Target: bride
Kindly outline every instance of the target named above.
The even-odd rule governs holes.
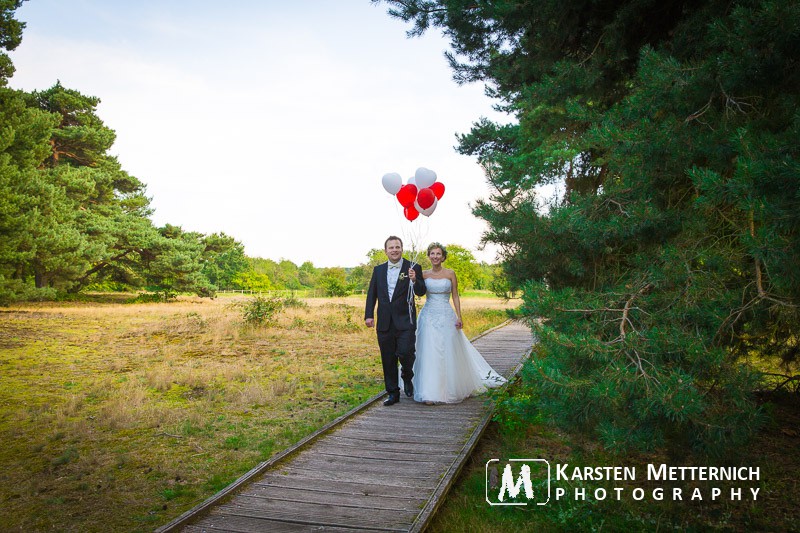
[[[506,382],[505,378],[495,372],[463,333],[460,303],[456,276],[453,270],[444,268],[442,264],[447,257],[447,249],[439,243],[432,243],[426,251],[433,268],[422,272],[427,290],[426,302],[418,318],[416,348],[416,360],[414,366],[414,399],[419,402],[432,403],[456,403],[474,394],[485,392],[488,387],[497,387]],[[451,293],[455,311],[450,305]]]

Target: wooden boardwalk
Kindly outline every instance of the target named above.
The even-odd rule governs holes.
[[[417,403],[403,395],[399,404],[388,407],[382,405],[380,394],[284,452],[255,468],[226,489],[157,531],[211,532],[316,531],[344,532],[363,531],[423,531],[489,422],[492,410],[483,397],[470,398],[458,404],[431,406]],[[477,338],[473,343],[496,370],[507,376],[513,373],[532,347],[532,335],[528,327],[515,321]]]

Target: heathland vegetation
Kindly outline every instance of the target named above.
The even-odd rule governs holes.
[[[95,295],[95,301],[15,304],[0,313],[0,361],[3,377],[0,387],[0,469],[2,473],[0,521],[6,531],[148,531],[164,523],[219,490],[259,463],[382,390],[382,373],[374,331],[363,327],[363,295],[346,298],[282,299],[279,308],[253,309],[255,298],[227,294],[215,299],[181,296],[169,303],[130,303],[128,295]],[[474,335],[505,320],[508,302],[494,298],[465,298],[464,312],[468,335]]]

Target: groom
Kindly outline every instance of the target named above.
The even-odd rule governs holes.
[[[389,261],[374,267],[366,299],[365,322],[367,327],[376,327],[377,336],[380,349],[386,390],[389,394],[382,404],[389,406],[399,402],[400,396],[397,366],[400,361],[405,394],[409,397],[413,396],[413,367],[415,359],[416,324],[416,310],[413,296],[409,297],[409,286],[413,283],[413,292],[418,296],[423,296],[426,292],[421,267],[408,261],[402,257],[403,249],[402,239],[391,235],[385,242],[384,248]],[[377,312],[377,326],[374,319],[374,312],[376,301],[378,305]]]

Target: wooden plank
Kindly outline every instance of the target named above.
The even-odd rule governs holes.
[[[448,461],[448,456],[437,456],[433,457],[418,454],[413,457],[409,457],[405,454],[401,453],[390,454],[382,453],[367,454],[357,453],[349,453],[336,449],[327,450],[323,448],[316,448],[314,455],[333,465],[339,459],[348,461],[354,461],[358,464],[368,464],[372,461],[390,462],[394,464],[401,464],[408,463],[436,467]]]
[[[223,516],[227,521],[251,522],[259,528],[253,531],[270,531],[263,526],[264,522],[298,524],[323,528],[330,526],[363,530],[368,529],[407,531],[413,522],[412,515],[416,515],[417,511],[405,514],[406,519],[396,513],[362,512],[348,513],[344,510],[331,507],[330,512],[326,513],[318,510],[304,513],[288,509],[283,513],[276,511],[266,511],[259,509],[252,509],[224,504],[215,507],[203,522],[218,523]]]
[[[420,436],[410,432],[393,432],[389,434],[380,431],[365,429],[348,428],[347,432],[339,432],[339,434],[343,434],[350,437],[358,437],[379,442],[399,442],[412,444],[416,443],[437,445],[435,444],[441,444],[445,445],[458,437],[446,434],[432,435],[431,434]]]
[[[483,405],[469,406],[471,411],[459,413],[455,416],[451,413],[436,410],[436,406],[426,406],[426,411],[413,412],[409,410],[399,411],[390,415],[375,416],[369,413],[350,420],[337,431],[341,431],[351,427],[357,427],[365,425],[373,425],[377,427],[402,427],[409,424],[426,425],[432,425],[443,428],[454,426],[462,426],[465,421],[471,420],[476,422],[481,418],[480,413],[483,409]]]
[[[271,520],[262,518],[233,516],[214,514],[202,523],[188,526],[192,529],[183,529],[192,533],[209,532],[252,533],[274,532],[279,533],[297,533],[313,531],[321,531],[339,533],[353,533],[353,527],[344,525],[340,526],[327,523],[324,527],[311,525],[303,521]],[[406,531],[408,528],[386,528],[366,525],[360,528],[363,531],[375,531],[398,532]]]
[[[449,461],[452,457],[452,453],[429,454],[409,453],[407,451],[397,452],[388,452],[383,449],[373,449],[336,446],[318,446],[315,447],[316,453],[322,456],[338,456],[354,458],[372,459],[372,458],[389,460],[401,462],[423,462],[440,464]]]
[[[313,491],[327,493],[338,494],[355,497],[368,497],[375,496],[385,499],[423,499],[427,496],[422,495],[417,488],[386,485],[371,484],[361,481],[353,483],[347,482],[315,479],[311,480],[268,473],[251,485],[257,488],[263,486],[267,488],[273,487],[294,490]]]
[[[396,461],[384,458],[353,458],[338,456],[322,456],[315,454],[299,458],[292,462],[292,466],[311,469],[358,473],[359,472],[368,473],[372,472],[379,473],[400,469],[409,475],[424,476],[441,470],[442,463]]]
[[[358,438],[354,436],[331,436],[326,439],[325,445],[345,449],[351,449],[375,452],[384,451],[388,453],[405,453],[411,455],[449,455],[453,452],[436,444],[412,443],[377,442],[371,439]]]
[[[317,525],[334,524],[340,526],[359,526],[380,524],[384,527],[394,528],[403,527],[409,528],[419,513],[420,507],[398,510],[369,509],[366,513],[364,508],[305,502],[273,501],[250,498],[245,494],[230,502],[215,507],[214,514],[296,522]]]
[[[345,428],[332,433],[331,435],[345,435],[351,430],[368,429],[372,431],[379,430],[389,434],[406,434],[412,432],[416,434],[420,431],[428,432],[435,431],[441,433],[463,432],[465,428],[474,427],[481,419],[483,413],[477,412],[473,415],[451,415],[446,418],[438,418],[421,416],[407,417],[399,417],[391,421],[373,420],[364,420],[354,424],[350,424]]]
[[[426,500],[423,496],[400,498],[369,494],[342,493],[294,487],[291,488],[273,485],[266,485],[259,483],[254,483],[241,493],[243,497],[267,499],[274,502],[289,501],[298,501],[321,504],[325,503],[339,505],[343,507],[353,507],[365,509],[398,510],[416,509],[418,511],[422,508]]]
[[[309,480],[320,480],[339,481],[355,483],[362,482],[370,484],[414,488],[420,490],[432,490],[438,485],[438,478],[422,475],[407,475],[401,472],[388,472],[384,473],[370,472],[339,472],[305,468],[299,466],[291,465],[281,469],[280,474],[296,476]]]

